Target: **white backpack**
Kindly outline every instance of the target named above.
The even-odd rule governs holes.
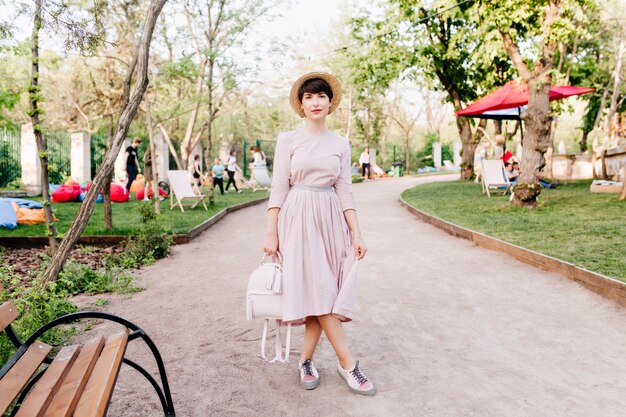
[[[272,257],[273,262],[266,262],[266,256],[264,255],[262,260],[260,266],[255,269],[250,276],[247,289],[247,319],[264,318],[264,325],[261,346],[261,358],[268,362],[265,354],[265,347],[269,322],[273,319],[276,331],[276,353],[274,359],[270,360],[269,362],[288,362],[289,356],[291,329],[291,324],[288,324],[287,329],[285,352],[284,358],[282,352],[281,321],[282,323],[282,258],[279,253],[277,258]]]

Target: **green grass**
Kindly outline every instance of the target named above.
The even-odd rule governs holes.
[[[512,206],[508,202],[508,196],[492,195],[491,199],[481,194],[480,184],[456,181],[452,182],[425,184],[406,191],[402,195],[406,201],[422,211],[456,224],[544,254],[558,258],[576,265],[626,282],[626,204],[618,201],[616,194],[593,194],[589,192],[590,181],[584,181],[561,184],[558,188],[550,190],[543,189],[539,198],[541,206],[535,210]]]
[[[240,194],[231,192],[222,196],[217,192],[215,196],[215,205],[209,206],[207,202],[208,211],[205,211],[201,205],[192,210],[186,206],[183,214],[178,206],[171,210],[169,198],[161,201],[161,215],[158,220],[174,234],[184,234],[193,228],[225,208],[240,203],[266,198],[269,194],[265,191],[255,191],[245,190]],[[140,222],[139,206],[147,203],[140,201],[136,201],[133,194],[129,203],[113,203],[113,229],[105,230],[103,226],[103,204],[97,204],[87,226],[83,232],[83,236],[101,235],[128,235]],[[56,217],[60,220],[56,223],[59,233],[65,233],[70,226],[81,203],[53,203]],[[36,225],[20,225],[14,230],[0,228],[0,236],[46,236],[45,224]]]

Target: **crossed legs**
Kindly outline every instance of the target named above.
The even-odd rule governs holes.
[[[336,354],[341,365],[345,369],[352,369],[355,362],[349,351],[346,338],[341,321],[331,314],[319,316],[311,316],[307,317],[306,321],[304,339],[301,355],[301,362],[307,359],[312,359],[316,347],[323,331],[329,340]]]

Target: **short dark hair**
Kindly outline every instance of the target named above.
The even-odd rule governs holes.
[[[194,160],[196,160],[200,159],[200,155],[198,154],[197,153],[194,157]]]
[[[324,93],[328,96],[330,101],[332,101],[333,95],[332,90],[329,85],[326,81],[320,78],[313,78],[304,82],[300,88],[298,92],[298,99],[301,104],[302,98],[305,93],[315,94]]]

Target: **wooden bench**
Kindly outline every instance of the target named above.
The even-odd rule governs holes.
[[[2,415],[13,405],[11,416],[20,417],[68,417],[105,416],[107,411],[122,363],[127,364],[141,373],[151,384],[159,397],[165,416],[175,416],[174,408],[164,366],[160,355],[155,345],[142,329],[122,318],[101,312],[81,312],[63,316],[45,325],[34,333],[25,341],[21,341],[12,328],[11,324],[19,315],[13,300],[0,305],[0,332],[4,331],[11,341],[17,347],[17,351],[0,370],[0,415]],[[64,346],[53,358],[50,354],[52,347],[37,340],[42,334],[59,325],[87,318],[95,318],[113,321],[124,326],[123,330],[107,337],[99,336],[81,345]],[[127,343],[138,338],[143,339],[152,352],[156,361],[161,381],[161,387],[145,369],[125,357]]]

